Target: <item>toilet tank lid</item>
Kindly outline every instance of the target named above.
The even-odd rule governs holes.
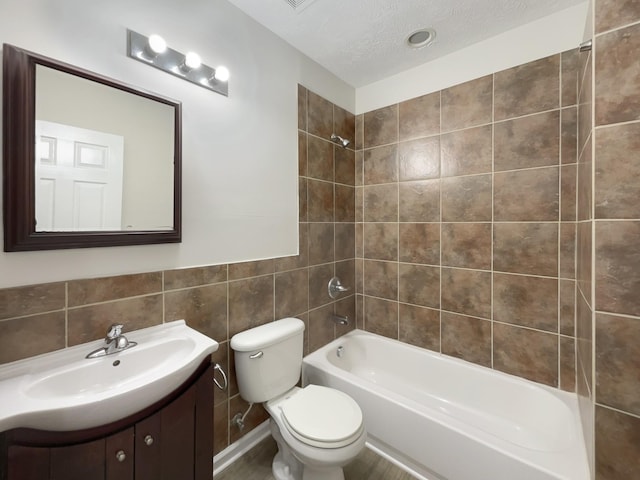
[[[242,352],[246,352],[253,351],[270,346],[274,344],[285,340],[304,331],[305,326],[302,320],[295,318],[285,318],[246,330],[233,336],[230,343],[231,348],[235,351]]]

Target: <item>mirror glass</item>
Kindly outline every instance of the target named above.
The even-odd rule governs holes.
[[[3,48],[4,115],[3,148],[5,251],[13,251],[179,242],[181,238],[180,186],[181,108],[179,103],[90,72],[5,44]]]
[[[46,67],[36,65],[36,115],[35,183],[36,231],[153,230],[171,230],[173,226],[173,188],[174,116],[173,107],[95,82]]]

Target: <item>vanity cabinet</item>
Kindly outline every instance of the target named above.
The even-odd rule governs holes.
[[[172,394],[141,412],[109,425],[78,432],[46,432],[29,429],[16,429],[0,434],[0,480],[210,480],[213,472],[213,367],[207,360],[193,376]]]

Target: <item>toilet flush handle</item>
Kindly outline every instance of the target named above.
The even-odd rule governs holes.
[[[257,359],[262,357],[263,355],[263,351],[260,351],[256,353],[249,356],[250,359]]]

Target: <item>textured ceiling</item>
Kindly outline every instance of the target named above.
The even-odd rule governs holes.
[[[360,87],[442,56],[524,24],[580,3],[585,0],[305,0],[297,10],[291,7],[290,0],[228,0],[233,4],[314,60],[354,87]],[[419,49],[408,48],[404,42],[409,33],[424,27],[433,27],[438,34],[433,45]]]

